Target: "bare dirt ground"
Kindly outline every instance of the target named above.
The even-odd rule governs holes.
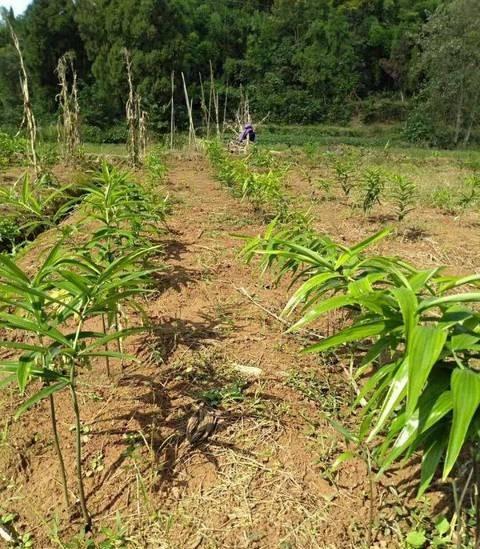
[[[330,235],[336,240],[350,245],[368,236],[386,226],[392,227],[392,237],[382,243],[381,252],[402,257],[419,266],[428,267],[443,265],[451,272],[471,272],[479,269],[480,263],[480,213],[478,207],[454,213],[447,213],[430,203],[429,196],[433,189],[443,185],[454,188],[468,173],[457,168],[454,170],[443,163],[430,173],[428,167],[423,166],[421,174],[413,177],[418,187],[418,195],[415,202],[415,209],[401,222],[397,222],[394,215],[394,208],[387,198],[373,208],[372,212],[365,216],[359,208],[352,207],[355,203],[355,199],[346,199],[335,184],[329,194],[322,191],[314,182],[323,179],[334,181],[333,173],[324,162],[317,162],[315,168],[309,170],[310,182],[295,168],[289,172],[287,187],[298,209],[304,211],[308,209],[314,217],[316,227],[320,231]]]
[[[414,501],[416,462],[371,484],[364,460],[352,460],[333,474],[328,468],[346,447],[342,436],[329,424],[328,417],[337,418],[352,426],[357,419],[347,410],[353,393],[344,367],[333,359],[298,354],[305,341],[284,334],[284,326],[261,307],[278,314],[286,302],[287,288],[272,288],[270,278],[260,278],[256,266],[245,266],[237,256],[241,243],[233,234],[255,235],[264,228],[247,205],[231,197],[213,178],[203,158],[172,160],[166,189],[174,200],[174,211],[169,221],[171,232],[164,238],[166,270],[158,276],[157,293],[144,304],[153,327],[146,336],[130,341],[127,350],[142,360],[128,365],[123,373],[117,363],[113,382],[104,376],[102,363],[81,374],[84,457],[88,503],[95,519],[97,539],[112,537],[124,540],[118,547],[185,549],[310,549],[317,548],[402,547],[405,534],[434,509],[434,514],[443,511],[446,503],[439,492],[430,501]],[[78,521],[65,515],[44,403],[13,423],[1,419],[0,456],[0,511],[17,513],[16,529],[33,534],[36,547],[88,547],[88,538],[76,537],[75,544],[67,545],[78,530]],[[478,227],[454,231],[455,222],[427,212],[433,223],[428,235],[414,241],[397,237],[386,244],[389,250],[427,264],[443,258],[454,267],[469,269],[478,256]],[[312,190],[304,181],[291,179],[290,190],[299,206],[312,205],[319,228],[350,243],[372,232],[382,219],[369,220],[350,213],[339,201],[312,200]],[[218,428],[206,442],[192,447],[185,439],[186,424],[202,400],[216,406]],[[67,395],[58,397],[61,437],[64,443],[67,470],[74,471],[73,420]],[[12,392],[1,407],[2,419],[15,405],[18,397]],[[32,260],[48,245],[48,235],[41,235]],[[73,495],[77,489],[71,474],[70,485]],[[107,526],[115,530],[114,534],[101,530]],[[113,526],[118,515],[122,528]]]

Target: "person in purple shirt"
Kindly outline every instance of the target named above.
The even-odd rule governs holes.
[[[252,124],[249,123],[244,126],[244,129],[242,133],[239,138],[239,142],[242,143],[246,140],[251,143],[255,142],[256,136],[256,134],[253,128]]]

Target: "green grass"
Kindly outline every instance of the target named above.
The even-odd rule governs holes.
[[[95,143],[84,143],[83,147],[86,153],[89,153],[105,155],[114,155],[127,156],[126,144],[115,144],[105,143],[101,144]]]
[[[361,147],[386,148],[393,153],[406,154],[413,159],[419,160],[445,158],[468,163],[480,163],[480,150],[473,148],[454,150],[435,149],[417,146],[405,140],[403,136],[403,126],[399,124],[373,124],[369,125],[350,125],[346,126],[324,125],[266,125],[258,129],[258,145],[279,150],[311,146],[321,151],[335,145],[347,145]]]

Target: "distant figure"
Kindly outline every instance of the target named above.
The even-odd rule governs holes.
[[[253,128],[252,124],[249,123],[244,126],[244,129],[242,133],[239,138],[239,142],[242,143],[246,140],[250,143],[254,143],[256,138],[256,134]]]

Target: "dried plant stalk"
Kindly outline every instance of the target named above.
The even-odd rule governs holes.
[[[148,114],[145,110],[141,110],[139,121],[139,149],[140,159],[143,163],[144,158],[145,160],[147,145],[147,128]],[[140,111],[140,104],[138,104],[138,108]]]
[[[146,151],[146,137],[147,133],[146,129],[147,117],[147,113],[141,109],[141,96],[133,89],[132,66],[130,55],[126,47],[123,51],[125,58],[127,72],[127,76],[129,88],[129,93],[126,105],[126,114],[128,129],[128,134],[127,147],[130,164],[134,167],[140,166]]]
[[[227,115],[228,95],[229,91],[228,80],[227,82],[226,89],[224,99],[224,110],[223,114],[222,131],[222,136],[225,132],[225,131],[227,120]]]
[[[20,66],[20,81],[23,100],[23,117],[19,132],[25,123],[26,124],[29,138],[30,150],[30,157],[31,163],[37,176],[40,172],[38,156],[36,148],[37,136],[37,129],[36,122],[31,103],[28,82],[28,78],[20,45],[18,38],[8,18],[5,18],[16,51],[18,55]]]
[[[57,96],[60,106],[60,112],[58,124],[58,138],[62,151],[63,160],[68,163],[74,162],[78,155],[80,144],[80,132],[79,128],[80,114],[78,99],[77,80],[77,76],[73,64],[73,54],[67,53],[59,59],[56,71],[59,79],[60,92]],[[71,89],[68,84],[68,71],[70,70],[72,80]]]
[[[210,133],[210,114],[208,110],[205,97],[205,91],[202,76],[200,72],[199,74],[201,93],[201,106],[206,132],[207,139],[209,139]]]
[[[242,131],[245,125],[252,122],[249,103],[249,99],[247,94],[244,94],[242,86],[240,88],[240,100],[238,108],[236,114],[236,120],[239,130]]]
[[[220,137],[219,108],[219,96],[217,90],[216,92],[215,83],[212,63],[210,60],[210,83],[213,101],[214,108],[215,112],[215,117],[217,137]]]

